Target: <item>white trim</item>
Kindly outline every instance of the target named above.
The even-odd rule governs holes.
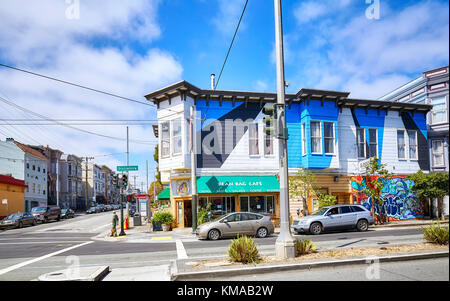
[[[373,157],[374,156],[370,156],[370,147],[372,143],[371,144],[370,135],[370,130],[375,130],[376,132],[375,144],[376,146],[376,152],[375,156],[380,159],[378,155],[378,128],[368,128],[369,136],[369,157]]]
[[[306,156],[307,154],[307,143],[306,126],[306,122],[302,122],[304,123],[301,123],[301,131],[302,139],[301,137],[302,151],[302,156]]]
[[[417,161],[418,159],[418,148],[417,131],[415,130],[407,130],[408,138],[408,157],[410,160]],[[414,145],[416,149],[416,156],[415,158],[411,158],[410,155],[411,146],[409,142],[409,132],[414,132],[415,138],[415,145]]]
[[[408,149],[407,146],[407,140],[406,142],[407,135],[405,135],[406,130],[404,129],[397,129],[396,132],[397,139],[396,140],[397,152],[397,156],[398,160],[405,161],[407,160],[406,150]],[[400,157],[399,154],[399,147],[398,140],[399,142],[399,137],[398,135],[399,131],[401,131],[403,132],[404,142],[404,152],[405,156],[404,157]]]
[[[318,120],[310,120],[310,135],[311,149],[311,154],[317,154],[322,155],[324,151],[323,148],[322,141],[323,137],[322,130],[322,121]],[[319,138],[320,144],[319,146],[320,152],[312,152],[312,141],[313,137],[311,131],[312,127],[311,125],[314,121],[315,122],[319,123],[319,131],[320,135]],[[314,139],[319,139],[316,137],[314,137]]]
[[[365,128],[361,127],[356,127],[356,136],[357,158],[358,160],[365,159],[367,158],[366,147],[366,139],[365,134],[366,136]],[[363,133],[363,144],[364,156],[362,157],[359,156],[359,146],[361,143],[359,142],[358,135],[358,130],[364,130],[362,131]]]
[[[326,145],[326,143],[325,142],[324,144],[324,148],[323,150],[325,155],[336,155],[336,148],[335,143],[336,145],[335,125],[335,122],[331,121],[323,121],[324,126],[323,127],[325,131],[325,123],[331,123],[332,125],[332,130],[333,138],[332,136],[333,142],[333,152],[327,153],[325,149]],[[325,138],[325,133],[324,132],[323,138],[324,142],[326,141],[324,140],[328,138],[326,136]]]
[[[431,139],[431,148],[432,166],[434,168],[440,168],[445,167],[445,163],[444,148],[444,139]],[[440,151],[439,155],[442,156],[442,164],[440,165],[435,165],[435,159],[434,161],[435,156],[433,150],[434,149],[433,144],[434,142],[438,142],[438,140],[441,144]]]

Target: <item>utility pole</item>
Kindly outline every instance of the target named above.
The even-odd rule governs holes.
[[[85,203],[86,211],[88,208],[88,174],[88,161],[94,159],[94,157],[84,157],[85,163],[85,197]]]
[[[195,149],[196,151],[195,142],[195,115],[194,106],[190,106],[190,140],[191,162],[191,176],[192,210],[192,229],[195,234],[197,227],[197,196],[196,173],[196,158]]]
[[[287,133],[286,129],[285,98],[285,88],[284,63],[283,35],[282,20],[282,13],[281,0],[274,0],[275,16],[276,55],[277,83],[277,102],[278,110],[277,114],[278,120],[277,119],[278,137],[281,132],[283,137],[279,139],[279,143],[280,169],[279,173],[280,183],[280,233],[275,244],[276,256],[282,258],[291,258],[295,257],[295,241],[290,231],[289,218],[289,203],[288,174]]]

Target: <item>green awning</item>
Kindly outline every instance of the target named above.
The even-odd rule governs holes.
[[[168,187],[162,191],[158,196],[158,200],[161,200],[170,199],[170,187]]]
[[[216,176],[206,177],[197,177],[197,190],[198,194],[221,193],[250,193],[279,192],[279,183],[276,176]]]

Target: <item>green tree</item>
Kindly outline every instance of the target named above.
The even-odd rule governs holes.
[[[319,205],[319,209],[329,206],[337,204],[337,199],[335,196],[331,195],[323,194],[319,194],[318,199]]]
[[[443,204],[443,198],[447,195],[449,195],[449,173],[437,173],[425,174],[420,170],[409,177],[414,183],[412,189],[417,192],[417,197],[429,201],[433,199],[437,199],[438,203],[438,218],[444,219]],[[430,216],[432,215],[431,207],[430,209]]]
[[[392,175],[386,168],[386,164],[382,164],[376,156],[371,158],[368,163],[365,167],[365,170],[362,176],[365,181],[366,186],[360,191],[369,197],[370,197],[371,205],[371,210],[374,214],[375,212],[376,205],[378,205],[378,216],[379,222],[383,221],[384,213],[382,211],[382,207],[384,200],[381,196],[381,194],[386,176]]]
[[[317,195],[316,191],[321,188],[317,186],[314,174],[308,169],[301,167],[297,172],[296,176],[289,177],[289,191],[290,195],[294,196],[298,196],[302,198],[304,210],[305,210],[305,214],[311,213],[307,205],[307,199],[314,194]]]

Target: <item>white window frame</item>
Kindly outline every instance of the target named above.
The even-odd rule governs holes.
[[[336,151],[334,150],[336,149],[335,144],[336,140],[335,133],[335,123],[331,121],[325,121],[323,122],[324,132],[324,151],[326,155],[335,155]],[[326,137],[325,134],[325,123],[333,124],[332,125],[332,137]],[[325,143],[327,139],[332,139],[333,141],[332,145],[333,149],[333,152],[326,152],[326,143]]]
[[[302,156],[305,156],[307,153],[307,145],[306,128],[306,123],[302,123],[301,128],[302,126]]]
[[[250,123],[249,126],[248,133],[249,151],[249,156],[252,157],[256,157],[260,156],[259,143],[259,124],[255,122],[256,123]],[[251,142],[256,140],[257,144],[256,145],[256,152],[258,153],[252,154],[251,151]],[[252,127],[256,128],[256,133],[255,137],[252,137],[251,135]]]
[[[375,155],[378,159],[378,129],[376,128],[368,128],[369,136],[369,147],[368,152],[369,152],[368,156],[370,157],[370,147],[371,145],[375,145]],[[370,130],[375,130],[376,135],[375,140],[374,142],[370,140]]]
[[[264,146],[263,144],[264,152],[264,156],[266,157],[270,157],[274,156],[275,152],[274,151],[274,142],[273,135],[270,135],[265,132],[265,130],[263,131],[264,141]],[[267,146],[267,142],[270,141],[270,144],[269,149]],[[267,150],[270,149],[271,149],[271,153],[267,153]]]
[[[161,150],[160,149],[161,154],[161,158],[169,158],[171,154],[171,138],[170,140],[171,132],[171,125],[170,121],[164,121],[166,122],[162,122],[160,126],[161,140],[160,146]],[[163,139],[163,127],[166,123],[167,124],[169,128],[168,129],[168,137],[165,139]],[[168,149],[167,153],[164,153],[164,142],[168,143]]]
[[[433,105],[433,109],[431,111],[431,124],[433,125],[447,123],[448,121],[447,102],[447,96],[438,96],[440,97],[435,97],[431,98],[431,104]],[[443,109],[436,112],[445,112],[444,117],[445,115],[445,120],[436,122],[434,120],[434,115],[436,111],[435,112],[434,107],[433,100],[437,100],[438,99],[444,99],[444,102]]]
[[[171,121],[171,131],[170,136],[172,148],[172,152],[171,152],[173,156],[180,155],[182,154],[183,150],[183,138],[182,140],[183,134],[183,118],[178,118]],[[180,123],[180,132],[178,136],[176,136],[175,137],[174,132],[175,126],[174,128],[174,123],[179,121]],[[181,141],[181,147],[179,152],[175,152],[175,139],[177,139],[178,137]]]
[[[323,145],[322,141],[323,137],[322,130],[322,122],[317,120],[311,120],[310,123],[310,132],[311,150],[311,154],[323,154]],[[313,138],[312,131],[312,123],[318,123],[319,125],[319,135],[321,136],[314,136]],[[320,141],[319,148],[320,152],[313,152],[313,139],[317,139]]]
[[[409,150],[407,147],[407,141],[408,137],[406,131],[403,129],[397,129],[396,134],[397,132],[396,146],[397,144],[397,156],[398,160],[407,160],[407,150]],[[403,132],[404,142],[403,147],[404,145],[404,157],[400,157],[399,154],[399,138],[398,134],[400,131]]]
[[[365,159],[367,158],[366,141],[365,137],[366,135],[365,128],[359,127],[357,127],[356,130],[356,146],[357,158],[360,159]],[[363,157],[359,156],[359,144],[361,144],[358,138],[358,130],[362,130],[363,136],[362,143],[363,145],[364,155]]]
[[[410,160],[418,160],[418,144],[417,131],[415,130],[407,130],[408,144],[408,156]],[[416,148],[416,153],[415,151],[416,156],[415,158],[411,158],[410,153],[411,155],[411,146],[409,136],[410,132],[411,133],[414,132],[415,145],[412,146]]]
[[[432,161],[433,167],[445,167],[445,163],[444,148],[444,140],[442,139],[433,139],[431,142],[432,157]],[[441,143],[440,152],[438,153],[436,153],[442,157],[442,164],[436,166],[435,159],[434,145],[435,142],[439,142]]]

